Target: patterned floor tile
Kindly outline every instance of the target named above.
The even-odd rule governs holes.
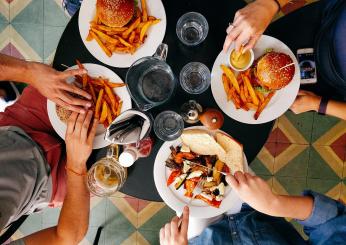
[[[8,55],[12,55],[11,54],[10,37],[11,29],[10,25],[4,24],[5,23],[0,23],[0,53]]]
[[[278,120],[279,119],[275,120],[275,122],[271,132],[267,140],[267,143],[276,143],[277,141],[277,130],[276,130],[278,126]]]
[[[79,244],[80,245],[89,245],[93,244],[94,241],[96,236],[98,227],[89,227],[88,231],[85,237]],[[98,245],[104,245],[105,243],[105,232],[102,231],[99,240]]]
[[[120,228],[123,229],[134,229],[136,228],[138,223],[137,218],[137,214],[136,210],[133,206],[133,203],[129,202],[126,198],[114,198],[112,197],[107,199],[106,214],[106,221],[105,226],[111,229],[111,228],[116,229]]]
[[[48,208],[44,209],[42,214],[43,218],[42,221],[43,225],[47,227],[48,226],[52,226],[57,225],[61,209],[62,208]]]
[[[275,176],[273,179],[273,186],[272,188],[275,193],[282,195],[301,195],[301,194],[307,187],[307,185],[306,178],[283,177],[280,176]]]
[[[44,36],[43,41],[44,39],[44,45],[43,56],[45,61],[51,61],[54,55],[55,51],[57,47],[61,36],[65,28],[63,27],[59,27],[45,26],[44,29]]]
[[[313,122],[313,113],[311,112],[304,113],[297,115],[290,111],[288,111],[278,119],[277,136],[277,142],[285,143],[308,144],[310,142],[312,130]]]
[[[312,190],[326,195],[332,198],[337,200],[340,198],[341,192],[342,183],[338,180],[334,179],[333,180],[323,179],[316,179],[308,178],[307,181],[307,187]]]
[[[276,143],[267,142],[260,152],[251,164],[251,169],[258,175],[272,175],[274,171],[274,160]]]
[[[159,230],[154,231],[150,230],[145,230],[139,229],[139,232],[142,237],[142,238],[137,240],[137,245],[159,245]]]
[[[45,0],[44,5],[44,22],[45,26],[49,26],[64,27],[66,26],[69,20],[69,18],[65,13],[62,7],[62,1],[60,0]]]
[[[13,0],[10,4],[10,19],[11,23],[30,24],[41,24],[43,27],[43,6],[44,0]]]
[[[91,209],[89,221],[89,226],[94,227],[98,227],[104,225],[106,222],[106,213],[107,205],[108,201],[107,198],[93,197],[92,199],[91,197],[90,208]]]
[[[291,144],[277,143],[277,150],[283,152],[275,157],[274,164],[274,172],[276,176],[281,176],[302,177],[307,177],[308,168],[309,152],[309,147],[306,145]]]
[[[105,235],[105,245],[112,245],[131,244],[136,244],[136,233],[134,228],[130,229],[124,229],[121,227],[116,228],[112,227],[107,227],[102,231]]]
[[[42,213],[36,213],[29,216],[12,237],[12,240],[15,240],[23,237],[38,231],[42,229],[42,220],[43,216]]]
[[[3,23],[8,23],[10,18],[9,15],[10,15],[10,11],[9,9],[10,5],[8,1],[6,0],[0,0],[0,22]]]
[[[169,208],[169,207],[162,203],[157,203],[151,202],[143,209],[138,213],[138,225],[139,229],[144,230],[158,231],[162,226],[168,222],[176,215],[174,211]]]
[[[341,190],[340,200],[346,205],[346,185],[345,181],[342,183]]]
[[[342,136],[341,132],[346,133],[346,121],[343,121],[334,117],[329,116],[325,116],[314,113],[314,117],[312,135],[311,142],[315,142],[315,144],[324,145],[328,145],[334,142],[337,138]]]
[[[308,168],[308,178],[334,179],[338,179],[342,178],[343,166],[343,161],[335,152],[332,148],[328,146],[323,146],[315,145],[311,147],[309,163]]]

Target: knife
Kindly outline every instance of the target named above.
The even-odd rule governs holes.
[[[184,163],[190,165],[195,165],[203,167],[209,170],[215,171],[221,173],[221,174],[226,176],[230,174],[231,173],[225,173],[227,172],[220,171],[216,169],[214,168],[216,167],[211,168],[198,163],[193,162],[189,160],[184,159],[183,162]]]

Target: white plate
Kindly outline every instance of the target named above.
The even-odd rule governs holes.
[[[95,64],[85,63],[84,66],[88,72],[89,76],[96,77],[101,76],[108,79],[112,82],[119,83],[124,83],[119,76],[109,69],[103,66]],[[54,129],[61,138],[65,139],[66,128],[67,128],[66,124],[60,120],[56,112],[56,104],[48,99],[47,102],[47,108],[49,119]],[[131,108],[132,108],[132,104],[130,96],[125,86],[113,89],[123,102],[121,112],[123,112]],[[104,136],[105,130],[104,126],[100,124],[97,126],[97,130],[95,138],[93,144],[93,149],[103,148],[107,146],[111,143],[104,140]],[[68,83],[72,83],[74,80],[73,76],[67,80]],[[69,68],[70,69],[74,69],[78,67],[76,65]]]
[[[276,119],[286,112],[293,103],[297,95],[300,84],[300,72],[297,60],[295,56],[289,48],[284,43],[277,39],[263,34],[252,51],[254,51],[255,59],[263,55],[266,49],[271,48],[275,51],[284,53],[290,56],[295,65],[295,73],[291,82],[283,88],[277,91],[261,114],[257,120],[254,119],[254,115],[255,111],[250,110],[246,111],[242,109],[237,110],[232,101],[227,101],[227,99],[222,82],[222,71],[219,65],[224,64],[228,66],[228,61],[227,54],[222,51],[215,60],[212,70],[211,77],[211,88],[214,99],[223,112],[232,118],[240,122],[250,124],[259,124],[268,122]]]
[[[95,58],[104,63],[111,66],[116,67],[120,67],[124,68],[129,67],[137,60],[144,57],[153,55],[155,53],[156,49],[163,40],[165,34],[166,26],[166,15],[164,7],[161,0],[146,0],[147,4],[148,14],[162,20],[160,22],[150,27],[147,33],[147,37],[143,45],[137,49],[134,54],[125,54],[115,53],[110,57],[107,56],[95,40],[89,42],[85,41],[89,31],[90,25],[90,21],[92,21],[95,15],[96,11],[96,0],[88,0],[82,2],[79,14],[79,28],[80,34],[84,44],[88,50]],[[141,1],[137,1],[139,6]]]
[[[175,190],[174,186],[171,185],[167,187],[166,183],[169,176],[171,172],[171,170],[165,166],[165,162],[171,154],[170,145],[175,147],[181,144],[180,138],[173,141],[168,141],[163,144],[157,154],[154,165],[154,179],[157,190],[163,200],[167,205],[178,213],[181,213],[184,207],[191,199],[184,196],[185,191],[183,187],[178,190]],[[234,207],[239,206],[240,199],[231,188],[230,186],[227,186],[225,192],[225,196],[219,208],[212,207],[203,201],[194,199],[189,206],[190,210],[190,216],[197,218],[209,218],[217,216],[226,212]],[[215,134],[216,131],[208,131],[205,127],[197,126],[195,127],[190,127],[185,129],[202,129],[207,131],[211,134]],[[247,160],[244,153],[244,169],[247,173],[248,169],[248,165]]]

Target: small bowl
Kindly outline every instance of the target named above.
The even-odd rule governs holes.
[[[236,67],[232,65],[230,57],[233,51],[234,49],[235,51],[235,47],[233,45],[232,49],[231,47],[227,53],[227,62],[232,69],[239,72],[244,71],[250,68],[252,65],[254,61],[254,53],[252,49],[248,50],[250,53],[250,61],[247,66],[246,66],[243,68],[236,68]]]

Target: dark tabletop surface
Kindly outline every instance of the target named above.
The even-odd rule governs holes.
[[[222,49],[225,36],[225,31],[229,23],[237,10],[245,6],[245,2],[238,0],[219,0],[215,1],[205,0],[165,0],[163,2],[167,17],[167,25],[165,37],[163,42],[169,45],[168,52],[167,62],[171,67],[177,77],[182,67],[189,62],[196,61],[206,64],[210,70],[217,56]],[[53,65],[58,70],[65,70],[60,64],[65,64],[71,66],[75,64],[75,59],[79,59],[83,63],[94,63],[103,65],[116,72],[124,81],[127,68],[116,68],[105,65],[93,57],[84,46],[79,33],[78,22],[78,11],[73,17],[67,26],[62,36],[57,49]],[[153,165],[155,160],[156,154],[163,142],[155,137],[155,143],[152,151],[149,157],[137,160],[135,164],[128,169],[128,178],[121,191],[129,195],[139,198],[152,201],[162,201],[155,187],[153,175]],[[257,125],[244,124],[236,121],[224,115],[225,121],[222,130],[228,133],[244,145],[244,151],[249,163],[254,159],[265,143],[273,125],[273,122]],[[180,16],[189,11],[199,12],[205,16],[209,24],[209,32],[207,38],[201,45],[192,48],[184,46],[177,38],[175,30],[176,23]],[[161,111],[168,109],[178,111],[181,105],[190,99],[196,99],[203,107],[219,108],[212,96],[210,88],[202,94],[198,95],[190,95],[183,91],[179,85],[178,88],[169,102],[150,111],[154,117]],[[95,150],[88,162],[92,163],[106,155],[106,149]]]

